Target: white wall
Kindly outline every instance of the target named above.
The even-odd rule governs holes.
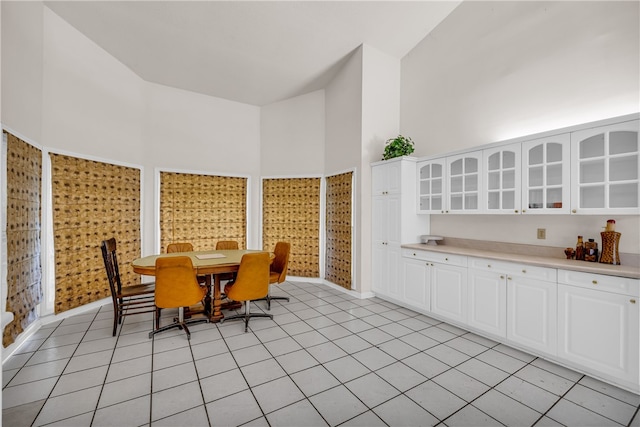
[[[402,60],[400,133],[412,137],[416,143],[416,155],[421,156],[448,152],[535,133],[636,112],[640,109],[640,53],[639,2],[464,2]],[[600,229],[608,218],[589,216],[549,216],[431,215],[431,233],[445,236],[565,247],[575,245],[576,235],[599,238]],[[640,254],[640,220],[637,216],[615,217],[618,222],[617,230],[623,233],[620,251]],[[547,240],[536,239],[536,228],[546,228]]]
[[[43,52],[42,137],[40,141],[43,145],[55,149],[121,161],[140,164],[145,155],[142,143],[142,119],[143,107],[141,79],[130,70],[47,8],[44,7]]]
[[[143,231],[146,236],[153,236],[158,219],[153,215],[158,207],[154,205],[155,187],[155,168],[178,170],[186,172],[242,176],[248,176],[250,189],[249,218],[258,219],[258,191],[260,168],[260,108],[253,106],[150,83],[144,83],[144,103],[145,107],[143,144],[145,156],[141,163],[145,166],[145,227]],[[247,247],[257,247],[258,232],[257,227],[250,227],[257,220],[250,220]],[[146,254],[156,252],[160,249],[145,241]]]
[[[36,141],[41,141],[42,125],[41,107],[42,103],[43,59],[43,8],[40,2],[0,2],[0,8],[2,12],[2,25],[0,26],[2,59],[1,64],[1,109],[0,122],[5,126],[15,131],[19,131],[22,137]]]
[[[386,140],[397,136],[399,132],[400,108],[400,60],[390,56],[368,45],[363,45],[362,86],[362,127],[360,172],[357,176],[357,183],[360,213],[357,217],[359,220],[356,226],[359,231],[358,250],[359,257],[356,261],[356,266],[360,272],[359,283],[359,288],[363,293],[371,290],[372,255],[371,210],[371,174],[370,163],[381,160]]]
[[[640,100],[640,61],[639,2],[582,1],[570,2],[464,2],[402,60],[401,132],[416,140],[416,156],[430,155],[631,113],[638,111]]]
[[[325,89],[325,106],[326,128],[325,149],[324,153],[325,161],[325,174],[329,175],[355,168],[356,181],[354,190],[355,194],[355,204],[354,208],[355,226],[353,238],[355,245],[355,263],[353,267],[355,279],[354,285],[359,291],[363,291],[363,283],[365,288],[370,287],[370,248],[363,248],[363,234],[371,234],[363,229],[364,225],[370,217],[370,209],[365,209],[361,204],[362,190],[360,176],[364,167],[361,160],[362,140],[362,88],[363,46],[356,49],[340,71]]]
[[[261,118],[260,155],[261,175],[265,176],[322,174],[324,170],[325,114],[325,98],[324,89],[261,107]]]

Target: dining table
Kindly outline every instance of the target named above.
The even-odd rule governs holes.
[[[250,253],[265,252],[258,250],[209,250],[205,251],[179,252],[165,254],[151,255],[136,259],[132,263],[133,271],[138,274],[150,276],[155,276],[155,267],[156,259],[163,257],[188,256],[192,261],[196,275],[205,277],[207,286],[211,289],[211,293],[209,315],[211,322],[218,322],[223,319],[220,283],[220,277],[224,274],[237,272],[243,255]],[[272,253],[271,257],[272,261],[274,257]]]

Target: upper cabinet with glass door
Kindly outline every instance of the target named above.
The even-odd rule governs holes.
[[[481,172],[482,158],[482,151],[476,151],[453,156],[447,157],[447,183],[448,195],[446,212],[451,213],[477,213],[482,212],[483,201],[482,194],[482,176]]]
[[[430,214],[433,213],[446,213],[446,178],[445,174],[446,170],[446,158],[441,158],[418,163],[417,165],[418,171],[418,212]]]
[[[519,214],[521,207],[521,145],[519,143],[483,150],[483,156],[484,166],[483,170],[484,174],[484,210],[486,213],[497,214],[503,213],[514,214]]]
[[[572,168],[571,211],[578,214],[640,214],[639,203],[640,196],[639,173],[640,168],[639,157],[639,120],[631,121],[578,131],[571,134]]]
[[[522,163],[522,214],[567,214],[571,211],[569,207],[570,181],[570,135],[568,133],[527,141],[522,143],[523,158]]]

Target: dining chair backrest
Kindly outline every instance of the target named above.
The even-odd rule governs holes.
[[[268,294],[269,280],[269,267],[270,257],[267,252],[258,252],[243,255],[234,284],[228,288],[227,296],[234,301],[246,301],[259,299],[264,297]]]
[[[288,264],[290,255],[290,243],[286,242],[277,242],[274,251],[275,257],[271,265],[270,270],[270,283],[282,283],[286,278],[288,268]]]
[[[216,250],[237,250],[239,249],[239,245],[237,241],[232,241],[228,240],[226,241],[218,241],[216,245]]]
[[[114,311],[113,336],[115,336],[117,331],[117,325],[122,323],[122,319],[126,316],[152,312],[156,312],[156,325],[161,311],[155,306],[154,299],[155,283],[126,285],[124,288],[121,281],[117,257],[117,246],[115,237],[101,241],[101,249],[111,293]]]
[[[116,299],[117,295],[121,292],[122,286],[120,277],[116,251],[117,247],[116,238],[111,238],[101,242],[101,249],[104,263],[113,299]]]
[[[196,275],[191,259],[186,256],[174,256],[170,257],[160,257],[156,260],[155,269],[156,279],[155,298],[156,306],[163,308],[172,308],[188,306],[195,304],[201,301],[203,297],[203,290],[199,284]]]
[[[190,252],[194,251],[193,245],[191,243],[187,242],[182,242],[184,243],[172,243],[167,246],[166,252],[169,253]]]

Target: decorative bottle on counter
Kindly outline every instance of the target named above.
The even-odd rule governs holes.
[[[588,242],[585,242],[584,245],[585,249],[584,250],[584,257],[585,261],[593,262],[597,262],[598,260],[598,248],[597,243],[593,240],[595,239],[588,239]]]
[[[585,258],[583,239],[583,237],[578,235],[576,247],[575,258],[577,260],[584,260]]]
[[[602,250],[600,259],[600,263],[611,264],[616,265],[620,265],[619,253],[618,250],[621,233],[614,231],[601,231],[602,245]]]

